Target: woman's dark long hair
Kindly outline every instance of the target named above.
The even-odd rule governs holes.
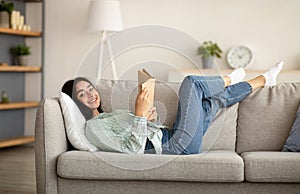
[[[81,112],[84,116],[87,121],[93,117],[93,113],[92,110],[80,101],[78,99],[76,93],[76,84],[81,81],[85,81],[89,83],[89,84],[95,88],[91,82],[87,79],[83,77],[79,77],[72,80],[68,80],[63,86],[61,91],[63,92],[72,98],[79,108]],[[103,111],[101,108],[101,103],[100,101],[100,105],[97,109],[99,113],[103,113]]]

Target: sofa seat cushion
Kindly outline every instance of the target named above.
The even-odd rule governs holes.
[[[63,178],[74,179],[112,180],[154,180],[177,181],[188,181],[211,182],[240,182],[244,180],[244,166],[242,158],[233,151],[212,151],[201,154],[193,155],[182,155],[178,156],[172,155],[133,154],[126,154],[102,152],[74,151],[71,151],[61,154],[58,159],[57,170],[58,175]]]
[[[300,182],[300,154],[291,152],[246,152],[241,155],[243,157],[245,164],[245,180],[252,182]]]

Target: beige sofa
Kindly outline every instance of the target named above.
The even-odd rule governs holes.
[[[130,154],[110,153],[98,151],[94,152],[74,150],[68,141],[65,130],[64,120],[58,98],[49,98],[42,101],[39,106],[37,113],[35,134],[36,142],[36,176],[38,193],[123,193],[249,193],[300,193],[300,153],[294,153],[280,152],[283,146],[291,128],[300,100],[300,83],[289,83],[261,89],[254,92],[239,104],[220,110],[216,118],[204,138],[203,153],[196,155],[179,156],[165,155],[140,154],[134,155]],[[102,80],[98,85],[101,94],[102,106],[105,111],[111,111],[111,109],[129,109],[133,110],[134,100],[137,93],[136,82],[132,81],[116,81]],[[178,99],[177,94],[180,84],[172,83],[157,83],[155,101],[162,123],[171,126],[175,118]]]

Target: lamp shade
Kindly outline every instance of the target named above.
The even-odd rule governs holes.
[[[118,31],[122,30],[123,27],[119,0],[94,0],[90,2],[89,15],[89,23],[88,25],[89,31],[95,32],[96,31]]]

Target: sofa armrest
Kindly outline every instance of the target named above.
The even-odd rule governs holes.
[[[57,193],[57,171],[56,169],[57,159],[60,154],[67,151],[68,145],[63,118],[60,105],[57,98],[50,98],[42,101],[39,105],[37,110],[35,126],[35,154],[36,176],[37,193],[41,194],[48,193]]]

